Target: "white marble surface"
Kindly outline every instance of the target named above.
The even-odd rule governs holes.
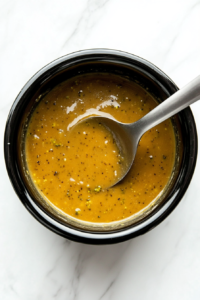
[[[0,300],[53,300],[108,300],[134,299],[139,300],[153,299],[158,300],[200,300],[200,161],[198,160],[193,180],[184,198],[176,209],[164,222],[147,234],[130,241],[110,246],[89,246],[68,241],[54,234],[38,223],[25,209],[13,191],[5,169],[2,145],[0,149],[0,190],[1,194],[0,209]],[[124,50],[148,59],[163,70],[181,87],[200,73],[200,0],[170,0],[166,1],[154,0],[50,0],[0,0],[0,132],[2,144],[6,119],[11,105],[21,88],[36,71],[49,62],[62,55],[81,49],[101,47]],[[200,102],[191,106],[200,132]]]

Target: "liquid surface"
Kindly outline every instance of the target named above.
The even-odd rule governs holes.
[[[124,159],[121,155],[111,133],[98,123],[90,122],[74,126],[80,120],[87,116],[96,115],[112,116],[120,122],[129,123],[135,122],[150,111],[157,105],[153,97],[137,84],[117,76],[108,74],[94,74],[76,77],[64,82],[56,87],[41,100],[34,112],[29,123],[26,139],[26,157],[28,169],[31,177],[39,192],[58,208],[67,214],[78,219],[93,222],[111,222],[124,219],[144,209],[161,194],[168,182],[174,165],[175,149],[175,140],[173,128],[170,119],[148,131],[141,139],[133,165],[129,173],[121,183],[113,187],[109,188],[121,174]]]

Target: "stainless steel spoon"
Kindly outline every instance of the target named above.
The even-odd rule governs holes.
[[[127,124],[122,123],[115,120],[100,116],[90,117],[89,120],[95,120],[104,125],[107,129],[111,131],[116,141],[121,153],[125,159],[124,162],[122,178],[118,178],[115,185],[121,181],[125,177],[129,171],[133,163],[136,153],[139,141],[144,133],[153,127],[164,121],[182,110],[191,104],[195,102],[200,99],[200,76],[198,76],[189,83],[184,87],[175,93],[142,118],[136,122]]]

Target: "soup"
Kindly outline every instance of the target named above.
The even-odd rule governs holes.
[[[169,183],[174,165],[176,144],[174,132],[171,120],[166,121],[145,133],[139,144],[134,163],[130,171],[123,181],[112,187],[120,176],[126,159],[121,153],[112,133],[107,130],[101,123],[88,121],[82,123],[78,122],[90,115],[101,115],[114,118],[120,122],[129,123],[135,122],[153,109],[158,104],[149,92],[136,83],[113,74],[88,74],[72,78],[58,85],[47,94],[38,104],[32,115],[28,126],[25,149],[28,172],[38,191],[48,203],[65,214],[79,220],[95,223],[109,223],[123,220],[143,211],[155,203],[164,192]]]

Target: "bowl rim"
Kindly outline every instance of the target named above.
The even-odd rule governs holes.
[[[100,233],[88,232],[78,229],[69,227],[52,218],[47,214],[37,205],[29,194],[21,180],[16,161],[14,162],[11,151],[12,144],[10,139],[15,117],[15,111],[23,96],[35,81],[43,75],[47,73],[55,67],[64,63],[85,57],[105,56],[114,57],[121,60],[121,62],[128,60],[134,63],[138,63],[144,66],[159,77],[162,77],[167,86],[172,88],[175,92],[178,88],[174,82],[162,71],[152,63],[138,56],[123,51],[101,48],[96,48],[77,51],[63,56],[47,64],[31,77],[21,90],[13,103],[8,116],[5,129],[4,138],[4,156],[8,175],[15,191],[19,198],[28,210],[38,221],[51,230],[62,236],[74,241],[91,244],[109,244],[121,242],[145,233],[156,226],[170,214],[180,201],[185,193],[189,185],[193,175],[196,163],[197,155],[197,132],[194,118],[191,110],[188,106],[184,111],[190,124],[190,132],[192,136],[192,144],[190,160],[184,186],[179,187],[172,197],[154,214],[145,220],[140,222],[129,228],[124,228],[116,232],[108,232]]]

